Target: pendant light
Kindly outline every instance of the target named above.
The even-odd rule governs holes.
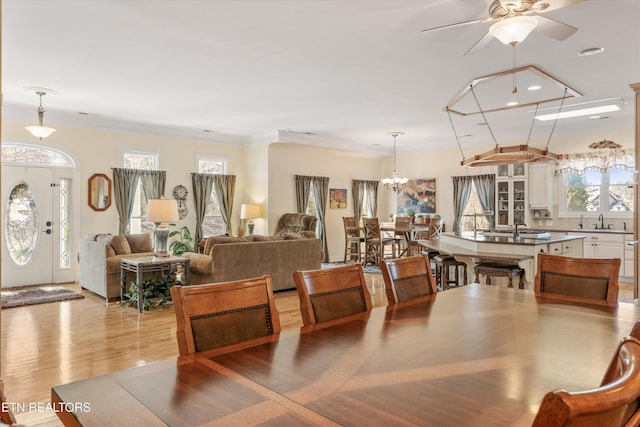
[[[398,135],[404,134],[404,132],[392,132],[391,134],[393,137],[393,172],[391,178],[385,178],[380,181],[386,186],[386,188],[394,191],[397,193],[401,192],[406,186],[408,179],[406,178],[400,178],[397,176],[396,163],[396,139]]]
[[[56,129],[49,127],[43,126],[43,119],[45,110],[42,105],[42,97],[48,93],[43,91],[39,90],[35,94],[39,95],[40,101],[39,106],[37,110],[38,116],[38,125],[30,126],[26,126],[25,129],[29,131],[33,136],[37,137],[41,140],[51,135]]]

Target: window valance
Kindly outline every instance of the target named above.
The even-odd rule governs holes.
[[[566,154],[561,154],[560,158],[557,162],[555,171],[556,175],[564,173],[572,173],[581,175],[589,171],[598,171],[605,174],[613,169],[619,169],[629,171],[635,170],[635,154],[633,149],[611,149],[609,150],[600,150],[589,152]]]

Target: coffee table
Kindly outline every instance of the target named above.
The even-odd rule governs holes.
[[[177,267],[182,266],[184,271],[180,280],[183,285],[189,285],[190,281],[190,258],[171,256],[162,257],[158,256],[132,256],[131,258],[121,258],[121,301],[124,301],[124,297],[127,296],[126,291],[126,272],[128,271],[136,273],[136,283],[139,288],[137,294],[138,312],[142,313],[144,302],[144,274],[151,272],[163,272],[167,274],[175,273]]]

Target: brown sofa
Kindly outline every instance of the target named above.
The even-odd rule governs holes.
[[[194,253],[188,252],[182,255],[190,259],[191,284],[199,284],[220,282],[258,277],[267,274],[271,276],[274,291],[295,288],[292,276],[294,271],[299,270],[320,269],[323,256],[321,242],[312,231],[301,233],[288,233],[281,236],[247,236],[241,237],[215,236],[207,238],[204,246],[203,253]]]
[[[92,234],[86,236],[80,243],[79,253],[80,273],[80,283],[82,287],[99,295],[111,301],[120,297],[121,276],[120,261],[123,257],[154,255],[151,237],[149,233],[137,234],[114,235],[108,234]],[[131,280],[135,280],[132,276]]]

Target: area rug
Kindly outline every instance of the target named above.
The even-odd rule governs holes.
[[[63,301],[84,298],[84,296],[65,287],[53,285],[46,285],[42,286],[31,286],[7,288],[1,290],[1,305],[3,309],[24,306]]]
[[[378,274],[379,276],[381,273],[380,269],[378,266],[368,265],[367,266],[363,266],[363,269],[364,273],[374,274]],[[323,269],[328,268],[333,268],[348,265],[344,263],[322,263],[322,267]]]

